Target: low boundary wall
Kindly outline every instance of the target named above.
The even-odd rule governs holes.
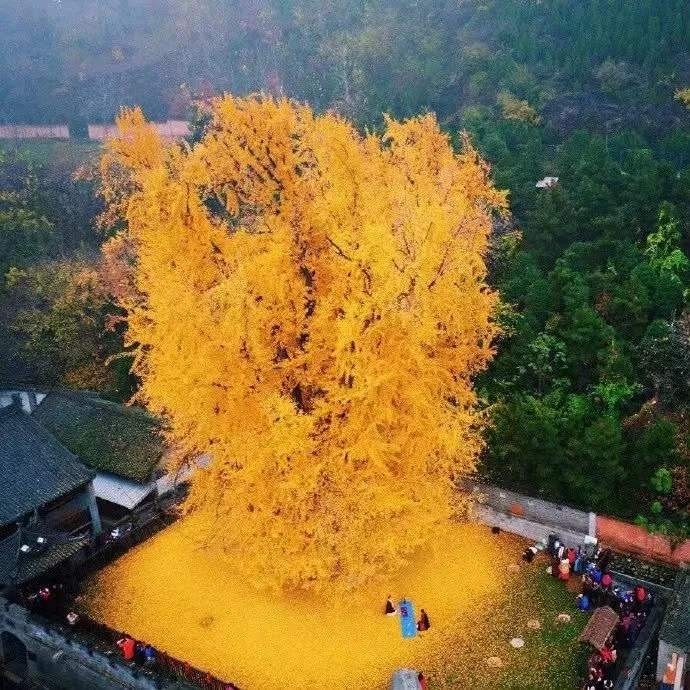
[[[690,540],[674,545],[668,537],[648,532],[645,528],[610,517],[580,510],[567,506],[524,495],[502,488],[477,482],[469,482],[464,485],[477,499],[476,516],[480,521],[530,539],[538,540],[552,533],[559,533],[569,543],[581,543],[587,535],[597,538],[600,542],[616,551],[678,567],[684,564],[690,564]]]
[[[182,682],[167,682],[131,667],[113,656],[108,656],[64,635],[47,624],[43,624],[21,607],[0,598],[0,666],[2,662],[3,647],[12,645],[16,656],[18,648],[22,656],[14,673],[19,680],[40,687],[62,687],[77,690],[189,690],[196,687]],[[9,654],[6,648],[3,653]]]
[[[9,139],[13,140],[28,139],[70,139],[70,133],[69,128],[66,124],[46,125],[0,125],[0,139]]]
[[[650,533],[643,527],[604,516],[597,516],[597,536],[601,541],[615,550],[639,556],[643,558],[662,562],[675,566],[679,566],[690,563],[690,540],[674,545],[669,538],[659,534]]]
[[[9,124],[4,125],[0,124],[0,140],[24,140],[28,139],[37,140],[61,139],[66,140],[80,137],[72,137],[69,126],[65,124],[43,125]],[[168,139],[181,139],[190,135],[191,131],[189,123],[183,120],[166,120],[168,121],[154,122],[150,123],[156,130],[161,137]],[[114,138],[118,136],[116,124],[87,124],[87,139],[94,141],[102,141],[108,138]]]

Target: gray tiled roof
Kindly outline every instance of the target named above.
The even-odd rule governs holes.
[[[160,422],[141,408],[122,406],[83,392],[65,391],[53,391],[48,394],[33,413],[34,418],[85,464],[101,472],[108,472],[143,484],[151,480],[154,469],[164,454],[165,446],[160,433]]]
[[[0,587],[11,585],[20,585],[42,576],[81,550],[89,541],[89,534],[73,537],[53,531],[43,525],[38,525],[34,527],[19,529],[11,536],[0,542]],[[22,543],[28,543],[35,544],[36,536],[43,536],[47,541],[47,546],[43,552],[36,554],[23,554],[20,550]]]
[[[84,465],[45,429],[38,422],[15,406],[10,406],[0,411],[0,525],[9,523],[26,514],[78,488],[93,479],[95,472]]]
[[[686,651],[690,651],[690,571],[679,573],[675,590],[669,602],[659,636],[661,640]]]

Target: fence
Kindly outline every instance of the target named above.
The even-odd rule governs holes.
[[[140,666],[141,673],[153,676],[184,680],[206,690],[238,690],[237,686],[229,682],[220,679],[208,672],[202,671],[183,661],[163,651],[156,650],[155,664],[150,667]],[[118,640],[126,637],[127,633],[117,631],[86,616],[80,616],[75,634],[81,636],[94,646],[106,646],[105,653],[112,653],[118,649],[116,645]],[[127,666],[132,665],[122,660],[116,661]]]
[[[173,523],[177,519],[178,514],[174,507],[175,496],[169,496],[165,503],[156,505],[145,514],[124,519],[110,528],[119,527],[123,533],[119,538],[112,538],[109,533],[102,533],[83,559],[73,565],[71,571],[72,581],[80,581],[90,573],[101,568],[108,563],[122,555],[128,550],[149,538],[165,527]]]
[[[73,565],[71,572],[72,586],[81,581],[90,573],[102,567],[136,545],[144,541],[177,519],[178,514],[174,509],[174,497],[171,496],[169,504],[158,506],[148,514],[141,516],[139,521],[135,524],[128,520],[122,521],[119,526],[127,531],[123,535],[115,540],[104,535],[102,543],[96,545],[84,559]],[[115,654],[118,650],[115,642],[127,635],[93,619],[81,613],[76,628],[67,627],[64,623],[68,607],[58,606],[54,609],[40,611],[48,623],[54,618],[53,625],[69,638],[81,638],[88,646],[109,656],[112,663],[120,663],[131,669],[133,664],[127,664]],[[156,660],[154,668],[135,667],[138,673],[154,678],[161,676],[184,680],[206,690],[238,690],[234,684],[220,679],[210,673],[198,669],[186,662],[180,660],[162,650],[156,650]],[[23,596],[22,601],[26,602],[27,598]]]
[[[124,661],[116,642],[127,635],[111,628],[82,614],[73,625],[66,624],[66,614],[70,609],[65,602],[35,611],[29,611],[0,598],[4,614],[0,620],[18,635],[21,628],[39,631],[38,640],[49,640],[63,653],[68,649],[71,656],[76,656],[75,651],[80,649],[82,658],[87,659],[91,672],[95,671],[101,679],[110,675],[126,682],[126,687],[166,688],[179,687],[197,687],[206,690],[239,690],[234,684],[220,679],[208,672],[202,671],[160,650],[155,650],[155,660],[149,664]],[[123,687],[120,682],[113,684],[107,683],[107,687]],[[99,682],[101,688],[105,682]]]

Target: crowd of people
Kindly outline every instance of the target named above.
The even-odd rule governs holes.
[[[611,577],[594,567],[583,575],[583,591],[578,597],[578,607],[584,611],[591,607],[610,606],[619,616],[617,624],[605,642],[604,647],[593,654],[588,661],[587,681],[585,685],[585,690],[600,690],[614,687],[616,662],[619,655],[619,650],[629,650],[634,644],[645,623],[653,604],[653,595],[639,584],[631,590],[616,585]]]
[[[139,642],[128,636],[125,636],[117,641],[116,643],[122,654],[124,661],[128,662],[132,662],[136,665],[150,667],[155,665],[156,659],[156,651],[153,646],[147,643]]]
[[[617,584],[609,567],[613,555],[610,550],[598,547],[595,539],[589,539],[578,548],[565,546],[557,535],[550,535],[548,541],[535,544],[526,549],[523,554],[523,560],[531,563],[541,551],[551,561],[546,572],[563,581],[569,581],[573,576],[581,579],[581,590],[577,597],[577,608],[582,611],[591,611],[603,606],[609,606],[618,615],[618,621],[602,647],[594,652],[588,660],[584,690],[603,690],[614,687],[617,663],[621,651],[631,649],[645,623],[654,603],[653,594],[640,584],[631,589]]]
[[[65,588],[62,583],[56,583],[46,584],[35,590],[28,592],[26,596],[26,603],[32,611],[45,615],[52,619],[61,619],[72,629],[78,629],[82,627],[83,619],[81,615],[68,606],[69,599],[66,595]],[[140,666],[153,667],[156,662],[156,651],[152,645],[137,641],[127,635],[115,642],[122,655],[123,661]]]

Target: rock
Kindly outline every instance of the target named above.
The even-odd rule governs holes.
[[[510,645],[514,648],[518,649],[524,647],[525,643],[525,641],[521,638],[515,637],[517,638],[512,638],[510,641]]]
[[[555,618],[555,622],[558,624],[565,624],[570,622],[572,618],[570,614],[564,613],[559,613]]]
[[[501,668],[503,665],[502,658],[495,656],[491,656],[493,657],[488,657],[485,661],[486,665],[491,668]]]
[[[539,620],[535,619],[529,619],[526,624],[527,628],[531,630],[537,630],[541,628],[541,624]]]

